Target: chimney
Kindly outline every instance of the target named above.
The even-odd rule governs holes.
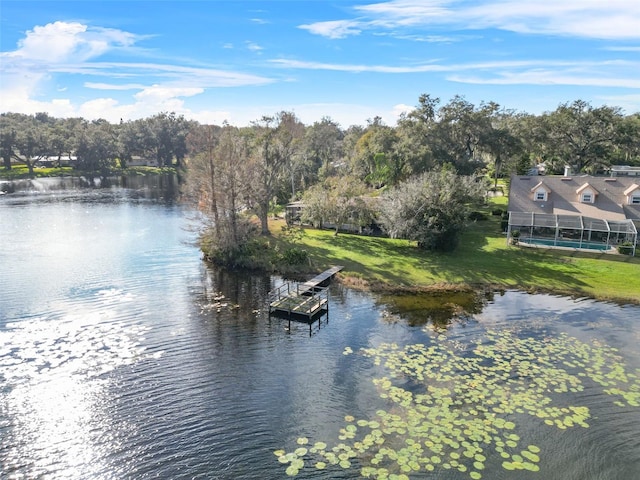
[[[571,176],[571,166],[567,165],[565,165],[564,170],[564,177],[568,177]]]

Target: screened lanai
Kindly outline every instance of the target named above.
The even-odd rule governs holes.
[[[514,238],[514,232],[519,231],[519,242],[535,245],[575,248],[606,251],[626,242],[630,242],[633,247],[633,255],[635,255],[635,248],[638,237],[636,227],[632,220],[607,220],[583,216],[550,214],[527,212],[510,212],[507,233],[507,239]]]

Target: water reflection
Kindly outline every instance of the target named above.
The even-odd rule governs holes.
[[[14,475],[18,478],[37,478],[50,476],[55,471],[57,478],[84,478],[100,470],[99,466],[101,445],[96,443],[91,432],[95,430],[96,418],[100,411],[100,399],[104,390],[104,381],[96,380],[87,381],[81,378],[59,374],[45,375],[36,382],[26,383],[14,387],[5,396],[1,416],[12,419],[3,426],[3,471],[10,478]]]
[[[57,192],[64,193],[63,198],[68,201],[75,196],[69,194],[74,191],[88,193],[92,191],[97,191],[104,195],[105,191],[132,199],[145,199],[150,200],[173,201],[178,197],[179,189],[179,179],[175,174],[165,174],[141,175],[134,174],[115,176],[72,176],[48,177],[32,179],[0,180],[0,191],[8,197],[30,195],[50,195]]]
[[[384,319],[389,322],[402,321],[416,327],[429,324],[435,329],[444,329],[454,321],[462,322],[481,311],[487,303],[493,300],[494,292],[487,289],[487,291],[463,291],[405,294],[389,296],[381,296],[378,302],[379,307],[383,309]]]
[[[47,476],[54,470],[59,478],[83,478],[100,470],[101,449],[114,447],[113,443],[105,444],[101,429],[110,424],[102,425],[104,393],[109,382],[104,375],[118,368],[138,362],[145,357],[145,349],[141,344],[147,327],[110,321],[108,313],[85,313],[54,318],[37,318],[6,324],[0,334],[0,376],[3,385],[2,406],[0,411],[3,451],[3,471],[10,475],[14,473],[31,478]],[[104,292],[108,296],[113,296],[113,292]]]

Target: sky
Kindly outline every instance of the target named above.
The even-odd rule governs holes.
[[[242,0],[156,1],[74,0],[0,0],[0,112],[36,113],[46,112],[55,117],[102,118],[114,123],[170,112],[207,124],[229,123],[240,127],[282,111],[293,112],[307,126],[328,117],[345,129],[352,125],[364,125],[376,117],[393,127],[401,113],[414,109],[422,93],[441,100],[441,106],[458,94],[477,106],[482,102],[495,102],[505,109],[536,114],[554,110],[561,104],[581,99],[595,107],[605,105],[620,107],[625,114],[640,112],[640,0],[409,0],[372,1],[360,0]]]

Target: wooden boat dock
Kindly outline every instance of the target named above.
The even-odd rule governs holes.
[[[336,274],[344,267],[340,266],[335,266],[321,273],[310,280],[303,283],[291,282],[287,281],[269,293],[269,313],[282,315],[302,317],[311,320],[315,319],[318,315],[328,312],[328,290],[325,286],[331,279]]]

